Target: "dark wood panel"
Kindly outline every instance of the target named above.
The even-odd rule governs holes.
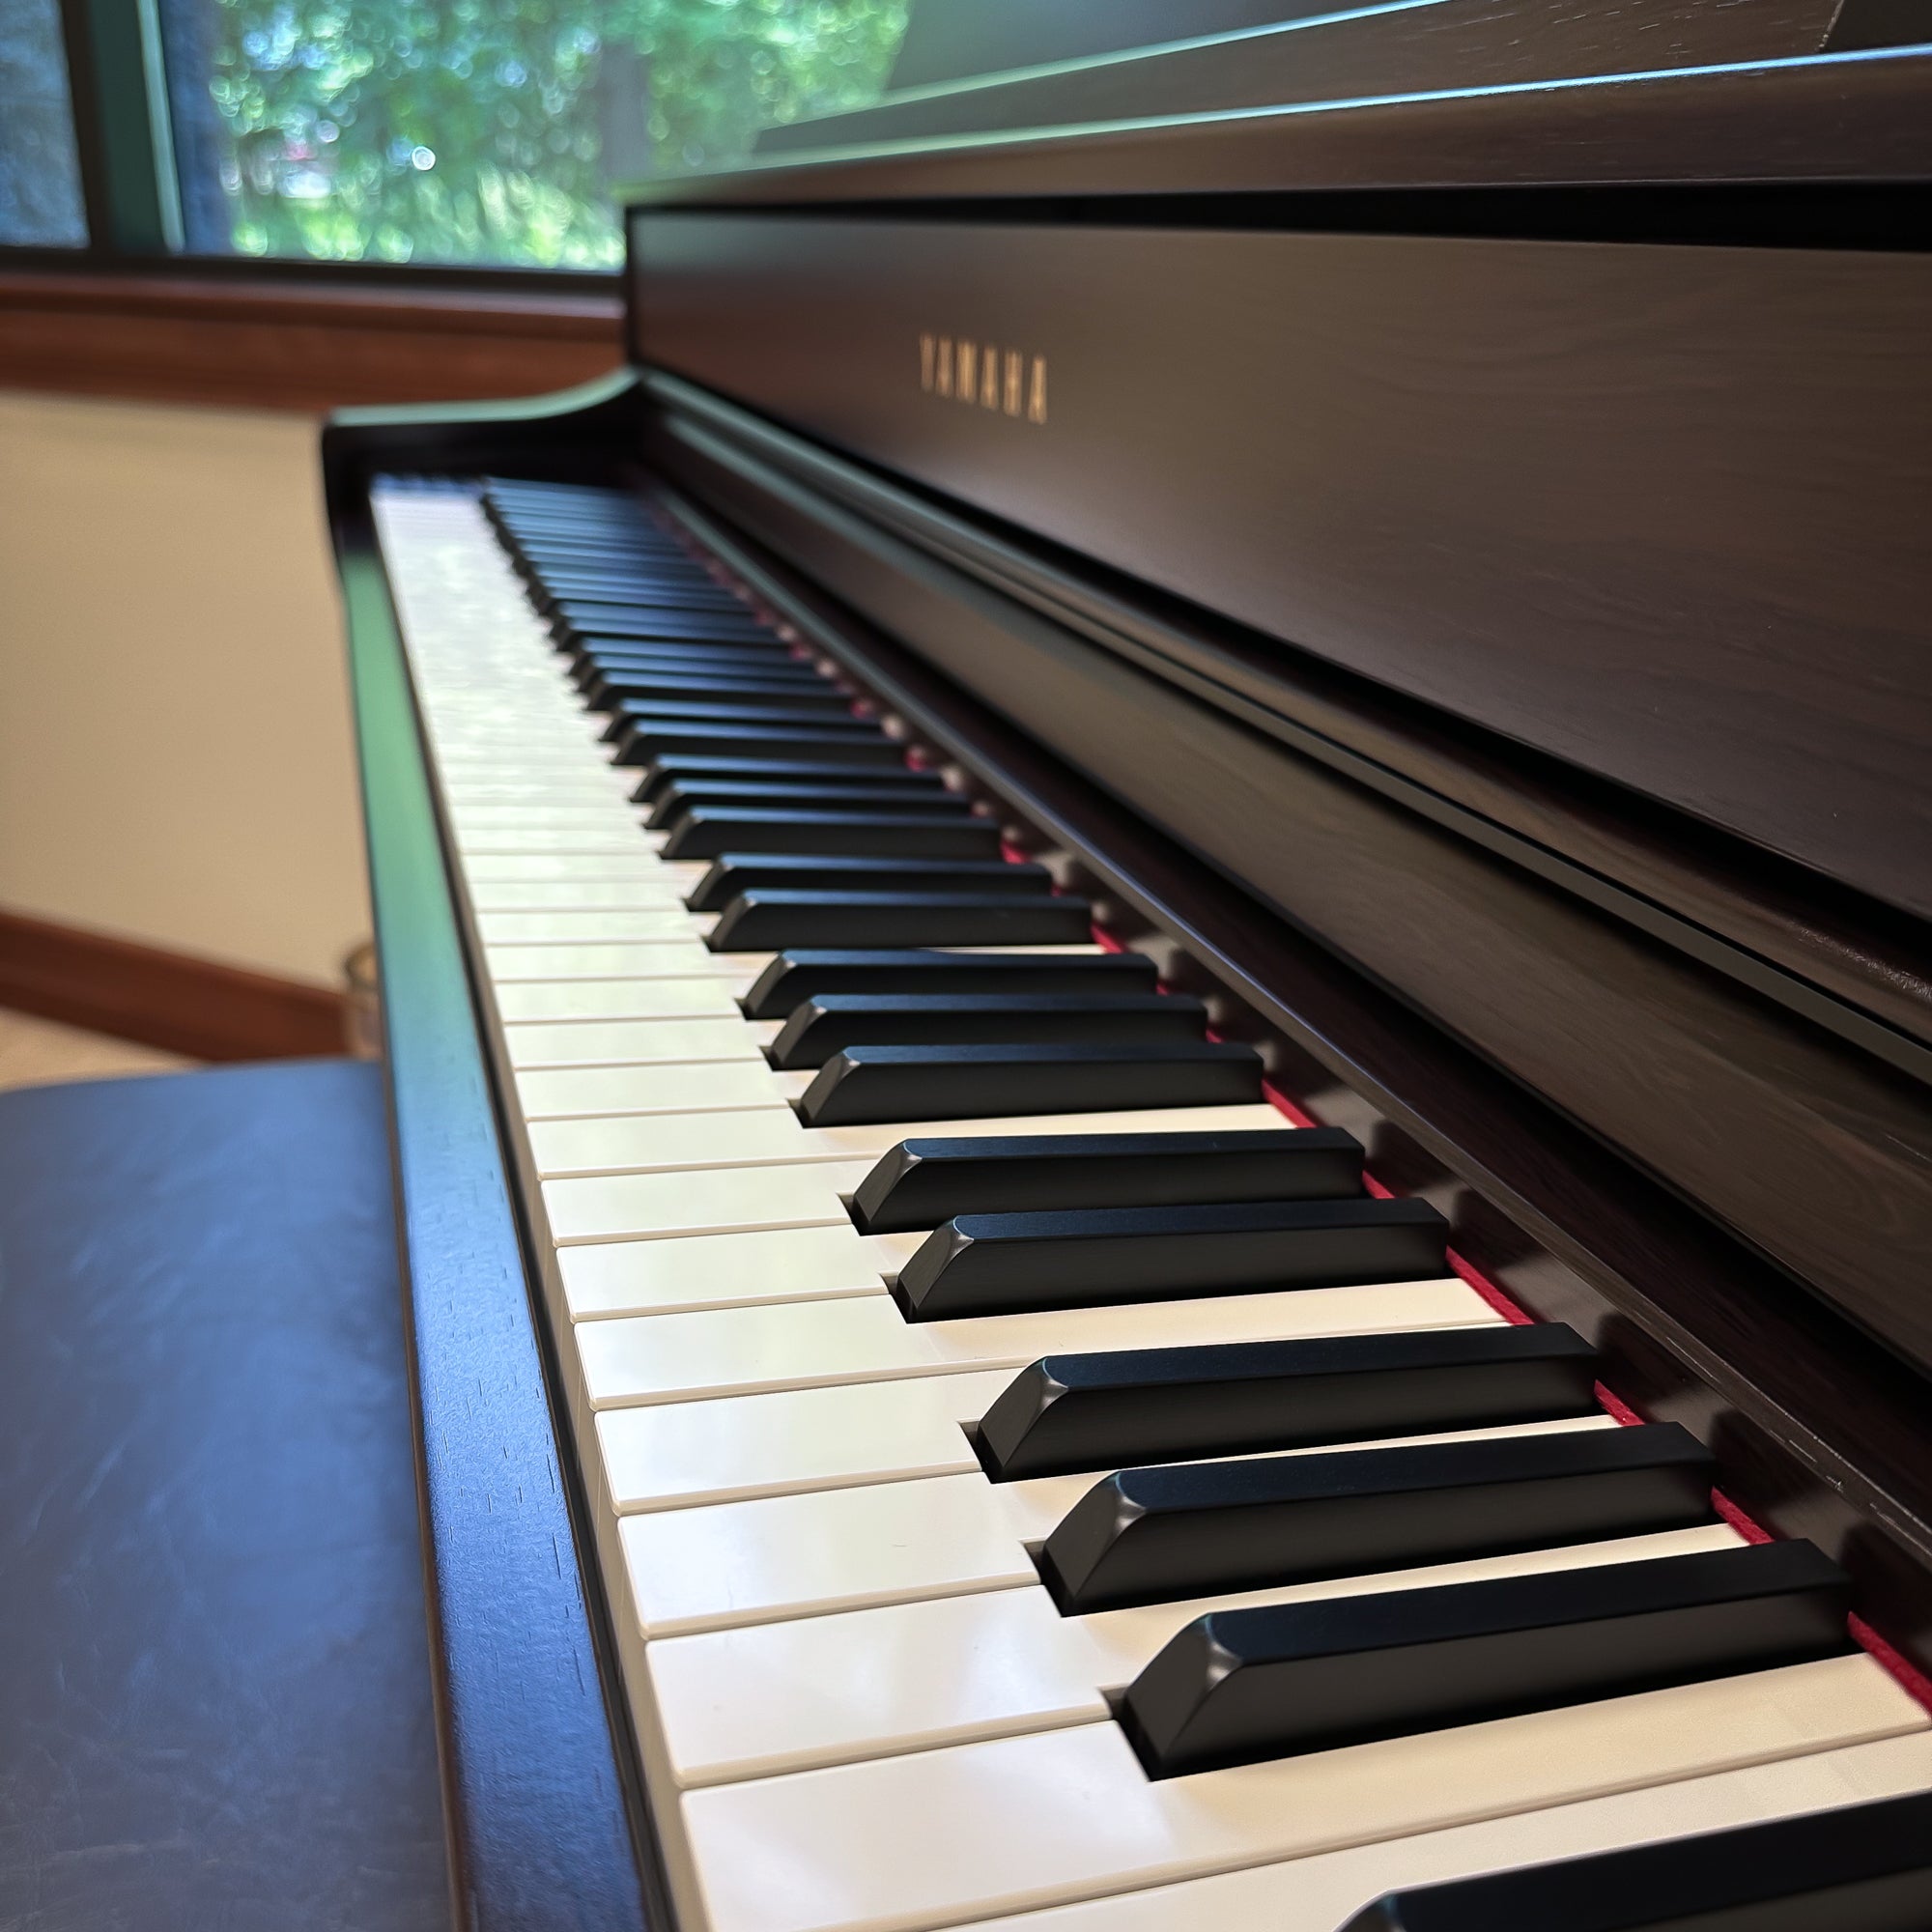
[[[1924,111],[1932,55],[1908,50],[1707,69],[1509,92],[1453,93],[1264,112],[1169,117],[1152,126],[971,136],[882,155],[776,160],[747,169],[655,182],[639,189],[639,208],[801,206],[1024,197],[1510,185],[1906,181],[1932,179],[1932,119]]]
[[[620,360],[618,299],[606,289],[576,296],[372,290],[336,286],[15,272],[0,276],[0,383],[8,386],[161,401],[279,409],[320,413],[342,405],[472,399],[560,388],[605,372]]]
[[[336,541],[347,610],[379,946],[382,950],[391,1125],[414,1376],[416,1441],[427,1538],[443,1772],[460,1925],[485,1932],[639,1932],[648,1916],[631,1831],[629,1776],[615,1746],[593,1629],[602,1605],[586,1598],[574,1516],[575,1471],[559,1446],[544,1357],[394,615],[363,503],[359,516],[337,489]],[[354,434],[337,429],[334,453],[340,478]],[[364,432],[373,444],[402,433],[394,423]],[[425,454],[436,446],[439,426],[420,424]]]
[[[1932,1249],[1932,1102],[1923,1087],[1579,901],[1194,701],[753,465],[674,426],[672,446],[752,530],[879,625],[1180,842],[1430,1015],[1435,1022],[1718,1217],[1866,1327],[1923,1363],[1932,1363],[1932,1302],[1923,1294],[1922,1257]]]
[[[201,1060],[221,1062],[339,1055],[347,1048],[347,1006],[341,993],[73,927],[0,911],[0,1006]]]
[[[1118,57],[1064,71],[987,80],[766,130],[758,140],[759,156],[877,142],[932,140],[963,134],[1099,124],[1141,117],[1208,114],[1321,101],[1652,71],[1709,63],[1767,61],[1818,52],[1838,0],[1767,0],[1713,5],[1707,0],[1432,0],[1432,4],[1300,21],[1213,43]]]
[[[646,384],[660,405],[1033,610],[1147,668],[1180,689],[1531,870],[1926,1079],[1932,1075],[1932,939],[1918,921],[1885,921],[1871,901],[1822,892],[1817,877],[1662,810],[1640,810],[1631,793],[1580,781],[1579,774],[1279,644],[1017,530],[905,488],[678,379],[654,375]]]
[[[811,561],[805,575],[728,520],[734,490],[713,471],[709,506],[675,498],[686,523],[766,600],[835,655],[921,743],[1016,813],[1010,835],[1042,856],[1065,855],[1073,883],[1092,893],[1110,932],[1157,955],[1171,983],[1208,997],[1220,1028],[1260,1044],[1282,1089],[1365,1142],[1375,1173],[1397,1188],[1433,1200],[1452,1221],[1456,1249],[1530,1310],[1588,1332],[1607,1353],[1606,1384],[1645,1415],[1682,1421],[1718,1449],[1722,1485],[1764,1523],[1819,1541],[1854,1570],[1863,1614],[1920,1660],[1932,1657],[1932,1432],[1922,1378],[1648,1177],[1150,826],[825,588],[819,571],[853,561],[820,523],[801,524],[796,548]]]
[[[645,356],[872,462],[1430,703],[1641,792],[1917,914],[1932,913],[1932,674],[1922,619],[1932,582],[1922,533],[1932,516],[1932,382],[1919,348],[1932,327],[1932,257],[1814,250],[1554,243],[1491,240],[668,214],[639,221],[633,240],[646,281],[635,319]],[[921,335],[947,335],[1047,364],[1045,422],[922,390]]]

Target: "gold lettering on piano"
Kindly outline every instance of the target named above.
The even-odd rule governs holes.
[[[920,390],[1040,426],[1047,422],[1047,357],[971,337],[922,331],[918,334]]]

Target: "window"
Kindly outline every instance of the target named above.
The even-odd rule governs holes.
[[[0,0],[0,245],[80,246],[88,240],[59,0]]]
[[[182,256],[416,269],[608,270],[622,263],[622,191],[648,179],[834,149],[952,140],[1295,98],[1306,50],[1296,30],[1391,14],[1401,30],[1448,0],[1370,0],[1334,14],[1332,0],[0,0],[0,243],[90,247],[95,261]]]
[[[868,103],[879,95],[905,28],[906,0],[628,0],[628,4],[534,0],[163,0],[162,22],[185,241],[190,252],[402,264],[614,268],[623,256],[615,192],[632,180],[740,160],[763,126]]]

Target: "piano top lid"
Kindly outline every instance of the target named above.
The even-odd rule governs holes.
[[[757,159],[738,168],[638,184],[621,193],[629,212],[1087,197],[1571,185],[1923,184],[1932,177],[1932,42],[1917,44],[1485,84],[1432,87],[1264,105],[856,143]]]

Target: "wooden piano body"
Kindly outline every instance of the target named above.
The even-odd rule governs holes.
[[[1094,906],[1110,942],[1148,952],[1306,1117],[1352,1131],[1379,1183],[1440,1208],[1459,1257],[1517,1306],[1592,1340],[1616,1401],[1710,1445],[1720,1490],[1755,1525],[1815,1543],[1851,1573],[1858,1631],[1906,1679],[1932,1661],[1932,667],[1925,613],[1932,585],[1932,265],[1923,251],[1932,55],[1769,7],[1786,33],[1840,35],[1825,55],[1724,41],[1726,9],[1681,8],[1671,62],[1574,53],[1569,68],[1358,94],[1363,22],[1310,26],[1307,99],[1279,110],[1099,114],[1047,76],[963,139],[889,103],[823,153],[655,188],[630,209],[630,369],[589,393],[489,409],[338,418],[324,446],[351,631],[381,949],[452,1844],[470,1922],[525,1929],[675,1924],[598,1557],[600,1505],[573,1446],[571,1361],[545,1310],[550,1240],[476,923],[377,533],[378,478],[495,476],[602,485],[636,495],[865,693]],[[1479,47],[1491,14],[1450,2],[1434,25]],[[1029,133],[1051,84],[1075,133]],[[1167,72],[1163,101],[1230,84]]]

